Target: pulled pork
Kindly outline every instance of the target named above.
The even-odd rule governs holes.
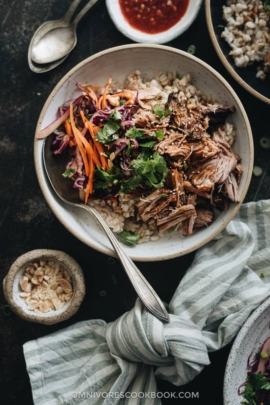
[[[225,212],[229,207],[230,202],[238,203],[238,186],[240,182],[243,170],[240,162],[240,158],[232,149],[226,138],[224,127],[226,118],[234,111],[234,107],[215,104],[192,104],[178,92],[170,93],[165,108],[171,111],[170,115],[160,119],[149,109],[139,108],[134,117],[134,125],[150,132],[162,129],[165,137],[157,142],[153,149],[164,157],[170,170],[167,178],[165,187],[144,195],[136,206],[137,219],[146,222],[150,219],[154,218],[160,231],[174,227],[176,231],[181,226],[183,236],[190,235],[202,228],[210,225],[214,219],[214,208]]]

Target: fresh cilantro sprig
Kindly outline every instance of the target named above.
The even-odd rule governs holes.
[[[146,151],[141,152],[138,157],[131,162],[129,166],[131,168],[134,170],[134,175],[129,179],[123,182],[121,185],[120,192],[125,193],[136,188],[140,185],[143,184],[150,187],[159,188],[163,186],[168,172],[168,169],[165,161],[163,157],[156,152],[152,153],[147,148]]]
[[[109,120],[114,121],[120,121],[122,120],[122,116],[120,112],[117,110],[113,110],[110,115],[109,118]]]
[[[250,405],[256,405],[256,396],[261,390],[265,390],[269,391],[270,389],[270,384],[266,377],[267,376],[265,376],[261,374],[252,374],[248,376],[247,382],[243,396],[242,403],[244,403]]]
[[[106,171],[101,168],[97,167],[95,171],[95,188],[103,190],[109,193],[112,191],[113,187],[115,187],[123,177],[123,175],[118,167],[114,166],[111,169]]]
[[[164,134],[162,130],[159,130],[155,132],[154,135],[154,136],[160,140],[164,139]]]
[[[118,139],[118,137],[117,132],[120,127],[116,122],[112,121],[108,121],[104,126],[104,127],[100,129],[97,133],[96,139],[101,143],[106,144],[110,143],[117,139]]]
[[[136,139],[140,139],[145,137],[145,132],[142,130],[135,128],[137,127],[133,127],[129,129],[128,129],[125,134],[126,137]]]
[[[152,149],[156,142],[157,141],[146,141],[148,142],[144,142],[140,143],[140,147],[145,148],[150,148]]]
[[[120,124],[122,119],[122,115],[117,110],[113,110],[110,115],[106,124],[97,132],[97,137],[96,135],[97,140],[101,143],[106,144],[110,143],[119,138],[117,132],[120,127]]]
[[[145,133],[142,129],[139,129],[135,127],[132,127],[126,131],[125,136],[129,138],[138,139],[138,140],[151,137],[156,138],[161,140],[164,138],[164,134],[162,130],[159,130],[155,132],[150,133],[149,135]]]
[[[65,172],[61,175],[66,178],[68,177],[72,177],[72,175],[77,171],[73,168],[68,168],[70,169],[65,170]]]
[[[172,109],[170,106],[168,109],[164,110],[164,108],[159,105],[155,105],[153,109],[153,112],[158,116],[160,120],[166,117],[170,114],[171,114],[172,110]]]
[[[132,139],[137,139],[139,143],[139,146],[143,148],[148,148],[152,149],[156,142],[156,139],[162,140],[164,138],[164,134],[163,131],[159,130],[158,131],[147,134],[142,130],[135,127],[133,127],[126,131],[125,136]],[[130,154],[128,149],[127,154],[128,157]],[[151,138],[155,138],[155,140],[150,140]]]
[[[119,233],[118,232],[118,237],[120,238],[122,242],[128,246],[132,246],[130,247],[137,245],[140,238],[140,235],[136,234],[132,232],[127,231],[123,231]]]

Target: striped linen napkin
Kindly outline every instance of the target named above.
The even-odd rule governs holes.
[[[151,394],[157,392],[156,378],[165,379],[176,385],[186,384],[202,371],[203,367],[209,364],[208,352],[218,350],[231,341],[251,312],[270,295],[270,200],[244,204],[234,220],[212,241],[197,252],[193,263],[181,281],[169,305],[170,319],[169,324],[163,324],[147,311],[138,299],[133,309],[112,323],[108,324],[101,320],[84,321],[43,338],[24,344],[24,353],[35,405],[78,404],[128,405],[161,404],[161,400]],[[141,393],[142,395],[128,395],[124,393]],[[263,273],[265,277],[259,277]]]

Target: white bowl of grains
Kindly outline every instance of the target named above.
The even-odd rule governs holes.
[[[67,152],[68,164],[63,166],[64,182],[86,202],[95,206],[108,224],[123,243],[123,248],[134,261],[156,261],[174,258],[198,249],[218,234],[236,214],[246,194],[251,179],[253,164],[253,147],[252,134],[246,113],[237,95],[224,78],[211,67],[194,56],[182,51],[161,45],[136,44],[117,47],[99,53],[81,62],[62,78],[50,95],[43,108],[38,122],[34,147],[35,167],[41,189],[48,204],[61,223],[82,242],[95,249],[111,256],[116,256],[108,239],[95,220],[82,209],[70,206],[59,199],[51,187],[42,163],[42,150],[45,136],[52,136],[55,159],[60,159]]]
[[[45,249],[37,249],[24,254],[15,261],[10,268],[8,273],[3,282],[4,295],[11,309],[18,315],[24,319],[29,321],[46,324],[54,324],[66,320],[76,313],[84,299],[85,291],[84,276],[81,268],[75,260],[64,252],[60,251]]]

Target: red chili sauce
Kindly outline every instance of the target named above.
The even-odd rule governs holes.
[[[125,18],[132,27],[143,32],[151,34],[155,34],[166,31],[177,23],[182,18],[186,11],[190,0],[119,0],[121,10]]]

